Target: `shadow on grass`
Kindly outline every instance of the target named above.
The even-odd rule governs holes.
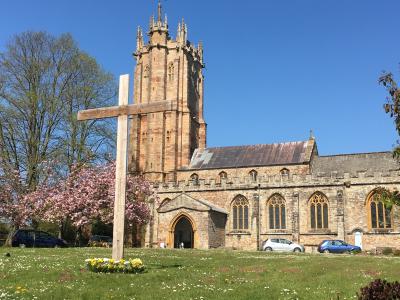
[[[184,265],[178,264],[148,264],[149,268],[154,269],[160,269],[177,268],[181,267]]]

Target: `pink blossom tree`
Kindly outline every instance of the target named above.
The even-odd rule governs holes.
[[[18,171],[13,170],[10,168],[0,174],[0,221],[8,224],[10,228],[10,232],[5,245],[10,245],[11,241],[11,236],[12,232],[25,224],[31,215],[31,211],[27,210],[23,202],[25,193],[27,189],[20,177]]]
[[[36,216],[47,222],[56,223],[60,226],[60,233],[62,230],[62,226],[68,221],[76,228],[78,236],[83,226],[91,224],[96,220],[100,220],[107,224],[113,223],[113,216],[115,181],[115,164],[111,163],[106,165],[92,167],[84,166],[73,169],[70,175],[66,179],[58,181],[55,185],[47,183],[39,186],[36,191],[25,196],[23,202],[25,209],[31,211]],[[152,198],[156,199],[157,197],[150,183],[140,176],[134,176],[128,175],[127,182],[127,194],[125,215],[126,225],[130,227],[143,225],[149,221],[150,213],[147,200]]]

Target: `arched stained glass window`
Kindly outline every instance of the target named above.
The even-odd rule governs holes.
[[[246,230],[249,228],[248,223],[249,205],[248,201],[244,196],[240,195],[239,195],[234,198],[234,199],[232,203],[232,212],[233,230]]]
[[[270,198],[267,203],[269,222],[269,228],[272,229],[286,229],[286,211],[285,202],[284,198],[280,195],[279,194],[275,194],[270,197]]]
[[[387,229],[392,228],[392,213],[391,208],[387,207],[382,200],[382,194],[378,192],[374,192],[369,195],[368,201],[369,211],[370,229]]]
[[[312,229],[327,229],[329,226],[329,222],[328,209],[329,211],[328,200],[327,198],[323,193],[319,192],[315,192],[310,199],[309,203],[310,207],[310,225]]]

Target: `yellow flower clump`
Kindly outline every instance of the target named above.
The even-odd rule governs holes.
[[[122,259],[121,260],[117,260],[105,258],[93,258],[85,260],[87,268],[91,271],[96,272],[104,272],[111,273],[115,272],[132,273],[139,273],[143,272],[145,268],[143,262],[138,258],[126,260]]]
[[[139,259],[138,258],[130,260],[130,262],[133,268],[139,268],[143,266],[143,262]]]

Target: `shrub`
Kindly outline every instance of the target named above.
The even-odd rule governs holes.
[[[89,247],[100,247],[109,248],[113,245],[111,243],[102,241],[89,241],[88,244]]]
[[[389,255],[393,253],[393,249],[389,247],[387,247],[383,249],[382,252],[383,255]]]
[[[368,285],[360,289],[360,294],[356,293],[359,300],[389,300],[400,299],[400,283],[396,281],[391,283],[385,280],[377,279],[368,284]]]
[[[396,249],[393,251],[393,255],[396,256],[400,256],[400,249]]]

